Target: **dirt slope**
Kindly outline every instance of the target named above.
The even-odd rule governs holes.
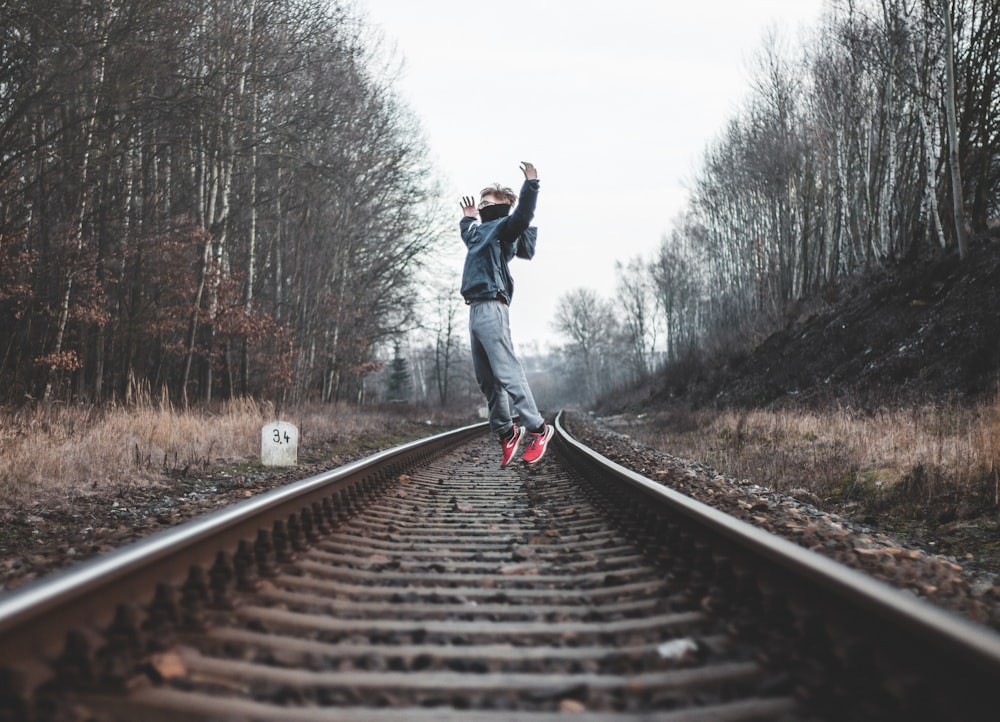
[[[752,350],[708,363],[703,359],[688,370],[670,369],[652,391],[653,406],[681,402],[696,406],[779,407],[789,405],[819,406],[833,402],[864,408],[937,401],[970,402],[989,400],[997,391],[1000,374],[1000,243],[977,244],[963,261],[953,254],[905,266],[878,268],[829,290],[820,298],[802,304],[790,313],[785,324]]]

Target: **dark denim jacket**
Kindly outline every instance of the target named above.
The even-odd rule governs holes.
[[[489,300],[499,297],[509,304],[513,295],[513,282],[508,265],[515,255],[528,259],[533,258],[538,229],[529,225],[534,214],[539,186],[538,179],[524,180],[519,196],[519,200],[511,215],[485,223],[479,223],[477,219],[463,216],[460,225],[461,236],[467,248],[461,288],[461,292],[467,303],[479,300]]]

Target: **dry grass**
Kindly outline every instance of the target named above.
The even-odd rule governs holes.
[[[176,410],[165,399],[155,400],[140,392],[126,406],[113,408],[40,406],[15,410],[0,410],[0,508],[65,508],[81,497],[124,493],[138,488],[162,486],[170,477],[196,475],[211,467],[227,464],[253,464],[259,462],[261,426],[275,420],[289,421],[299,428],[299,459],[307,448],[328,448],[366,437],[379,438],[399,430],[406,421],[397,414],[326,404],[277,413],[273,407],[248,400],[222,404],[213,410]]]
[[[972,516],[988,512],[996,513],[1000,504],[1000,396],[992,402],[975,408],[933,407],[907,409],[860,416],[845,408],[822,413],[801,411],[740,411],[675,413],[654,418],[629,429],[629,433],[644,443],[682,457],[699,460],[731,476],[746,479],[783,491],[805,490],[821,499],[858,505],[871,512],[888,511],[914,516],[932,514],[940,518]]]

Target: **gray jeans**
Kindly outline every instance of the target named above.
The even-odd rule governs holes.
[[[510,404],[511,399],[521,424],[536,432],[543,427],[544,421],[535,404],[522,365],[515,355],[509,328],[509,307],[500,300],[474,301],[470,306],[470,317],[469,324],[472,358],[477,381],[487,399],[491,432],[502,438],[509,435],[513,425]]]

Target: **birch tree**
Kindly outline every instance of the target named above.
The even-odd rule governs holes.
[[[954,229],[957,247],[961,258],[965,258],[968,251],[968,243],[966,231],[965,206],[961,169],[960,152],[958,140],[958,124],[956,106],[956,79],[955,66],[954,35],[951,13],[951,0],[940,0],[940,9],[944,26],[945,47],[944,58],[946,73],[946,83],[944,91],[944,99],[947,124],[949,172],[951,183],[951,193],[954,217]]]

